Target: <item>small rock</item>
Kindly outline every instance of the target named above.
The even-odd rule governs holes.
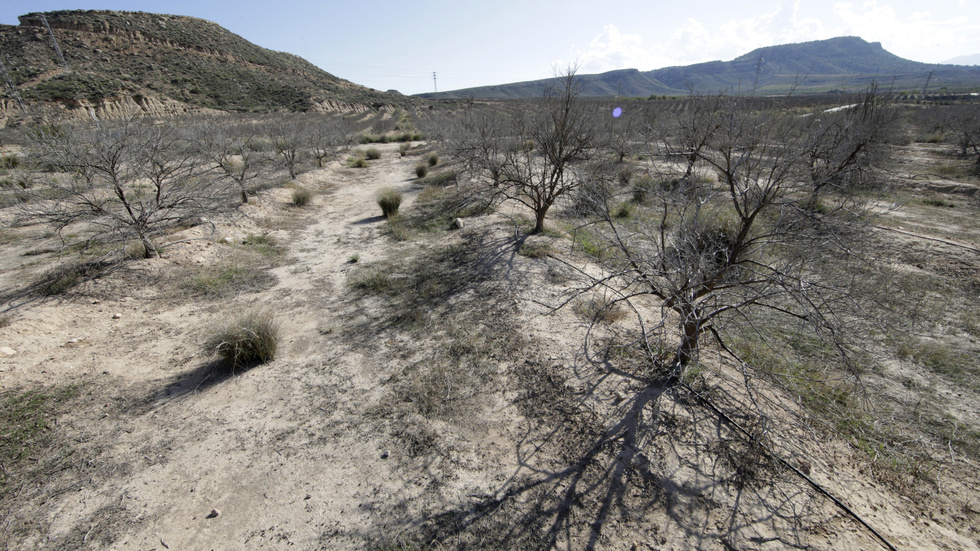
[[[312,496],[311,494],[306,494],[304,500],[309,500],[313,497]]]
[[[382,458],[380,459],[388,459],[389,457],[389,453],[386,449],[386,451],[383,451],[380,457]]]
[[[7,356],[12,356],[16,354],[15,350],[9,347],[0,347],[0,355]]]
[[[464,225],[463,221],[459,218],[455,218],[452,222],[449,227],[450,230],[459,230],[463,229]]]
[[[101,301],[97,299],[93,299],[95,300],[92,300],[91,304],[95,305],[100,304]]]
[[[221,513],[218,509],[212,509],[210,513],[208,514],[206,518],[214,518],[218,517]]]
[[[114,313],[112,317],[114,319],[120,319],[122,318],[122,314],[118,313]]]

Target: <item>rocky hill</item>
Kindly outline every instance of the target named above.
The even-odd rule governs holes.
[[[144,13],[88,10],[33,13],[19,17],[20,26],[0,25],[0,58],[24,102],[54,102],[69,109],[93,107],[100,110],[125,112],[134,110],[176,112],[202,108],[230,111],[365,109],[407,102],[404,96],[376,91],[333,76],[299,57],[261,48],[209,21],[190,17]],[[16,105],[12,91],[4,85],[0,105],[8,110]],[[57,50],[44,24],[45,18],[57,40]]]
[[[692,88],[708,92],[756,90],[761,93],[816,92],[865,87],[873,80],[899,91],[922,91],[927,85],[932,92],[945,87],[950,92],[980,90],[980,67],[970,67],[921,63],[904,59],[887,52],[880,43],[869,43],[858,37],[839,37],[833,39],[760,48],[729,61],[714,61],[686,66],[669,67],[644,72],[634,69],[617,70],[599,74],[580,75],[582,94],[590,97],[669,95],[684,95]],[[538,97],[553,83],[553,78],[533,81],[420,95],[429,99],[474,97],[492,99]]]

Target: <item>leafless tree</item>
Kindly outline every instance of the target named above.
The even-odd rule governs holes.
[[[535,222],[532,232],[537,233],[543,230],[547,214],[555,202],[584,182],[583,167],[601,153],[600,141],[603,137],[595,106],[581,100],[574,69],[556,78],[556,84],[543,99],[526,103],[515,113],[481,112],[471,119],[468,128],[474,134],[458,142],[464,147],[454,150],[455,156],[468,158],[469,165],[485,170],[501,195],[524,205],[534,212]]]
[[[725,96],[712,99],[712,109],[699,112],[687,110],[678,121],[677,136],[664,138],[667,143],[684,144],[696,158],[687,158],[689,173],[696,162],[718,177],[715,182],[697,185],[663,183],[652,190],[654,197],[640,215],[624,219],[611,215],[609,207],[594,229],[614,247],[606,262],[608,275],[595,283],[616,293],[614,301],[632,304],[642,327],[641,343],[654,359],[668,367],[669,377],[678,378],[697,359],[704,335],[711,334],[725,350],[731,341],[724,336],[725,328],[737,326],[758,328],[760,311],[767,313],[762,318],[799,327],[805,326],[822,335],[840,337],[841,306],[855,286],[835,279],[847,275],[819,270],[836,246],[839,255],[853,250],[843,244],[860,219],[853,208],[816,213],[804,207],[811,190],[804,171],[810,155],[802,146],[808,137],[793,118],[776,109],[760,109],[747,98]],[[655,312],[635,306],[638,302],[656,304]]]
[[[300,171],[303,156],[309,144],[309,126],[305,114],[290,114],[283,113],[273,116],[268,123],[267,129],[269,137],[272,141],[273,148],[283,166],[287,171],[291,179],[295,179]]]
[[[843,191],[869,184],[869,179],[886,159],[886,140],[898,120],[898,111],[888,104],[879,92],[876,83],[872,85],[850,104],[826,109],[801,117],[803,139],[800,146],[805,152],[810,183],[812,201],[816,201],[825,189],[833,188]]]
[[[269,161],[267,153],[261,150],[259,142],[261,134],[257,125],[250,121],[238,121],[225,117],[205,118],[194,126],[193,131],[201,149],[202,155],[213,163],[222,175],[233,182],[239,191],[242,203],[248,203],[248,195],[253,182],[265,174]]]
[[[44,167],[43,182],[29,190],[35,195],[25,206],[25,214],[32,219],[50,223],[60,232],[72,224],[80,224],[100,235],[112,235],[141,240],[149,256],[157,256],[158,250],[152,239],[153,235],[179,220],[212,212],[228,202],[228,188],[216,183],[212,167],[197,155],[194,141],[175,126],[143,119],[104,121],[97,126],[81,124],[46,125],[29,131],[31,158]]]

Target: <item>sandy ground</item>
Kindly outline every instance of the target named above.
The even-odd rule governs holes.
[[[419,157],[400,158],[393,144],[368,169],[350,169],[338,163],[302,174],[298,182],[318,192],[309,208],[288,208],[289,190],[271,190],[218,226],[216,236],[167,247],[162,258],[137,262],[57,299],[34,300],[9,311],[10,326],[0,328],[0,344],[15,352],[0,358],[0,384],[5,389],[79,383],[80,395],[56,424],[65,458],[30,484],[12,484],[0,526],[1,547],[13,549],[315,549],[412,548],[398,537],[422,526],[460,535],[444,537],[440,548],[494,548],[494,540],[577,549],[883,549],[873,535],[790,471],[755,455],[751,447],[718,448],[732,429],[675,396],[654,395],[625,378],[587,364],[581,352],[586,323],[570,309],[549,310],[574,284],[554,275],[562,263],[517,255],[512,224],[499,214],[466,220],[464,230],[401,243],[381,234],[385,224],[374,199],[381,189],[391,187],[406,193],[405,213],[419,190],[411,170]],[[415,404],[399,404],[398,382],[433,355],[431,343],[452,341],[382,324],[384,301],[354,297],[348,282],[364,265],[410,257],[454,243],[479,244],[490,276],[459,294],[454,304],[492,306],[493,315],[460,328],[455,316],[438,332],[471,331],[506,320],[519,334],[525,349],[493,360],[487,387],[476,390],[457,415],[423,415]],[[980,508],[975,481],[950,481],[944,494],[916,503],[869,479],[847,445],[819,439],[792,448],[806,451],[811,478],[845,501],[899,549],[977,549]],[[233,254],[232,242],[266,231],[288,247],[270,288],[215,301],[185,299],[170,283],[183,272]],[[250,305],[272,308],[282,323],[281,350],[274,361],[228,377],[216,376],[200,346],[208,330],[234,310]],[[19,245],[5,248],[0,283],[7,289],[23,284],[41,266]],[[513,519],[541,510],[522,529]],[[568,243],[542,236],[563,253]],[[205,231],[200,226],[176,237],[193,237]]]

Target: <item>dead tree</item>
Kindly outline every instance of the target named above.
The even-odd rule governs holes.
[[[32,220],[49,223],[60,233],[73,224],[96,235],[140,240],[149,256],[157,256],[158,250],[152,239],[155,234],[183,219],[209,214],[227,205],[229,188],[216,183],[212,167],[197,155],[193,140],[174,126],[143,119],[118,121],[104,121],[98,125],[74,125],[46,126],[32,129],[29,134],[32,160],[44,168],[41,177],[42,183],[29,190],[32,196],[24,207],[24,214]]]

